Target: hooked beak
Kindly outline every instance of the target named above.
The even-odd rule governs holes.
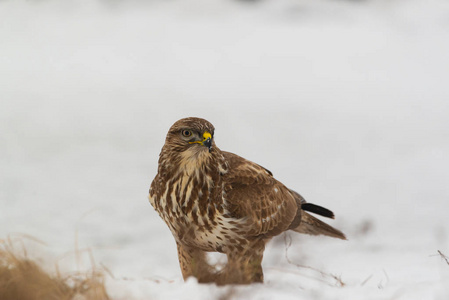
[[[210,153],[212,149],[212,135],[208,132],[207,131],[203,133],[203,137],[202,141],[198,141],[188,142],[191,144],[197,143],[207,147],[209,150]]]
[[[209,149],[209,152],[211,152],[212,148],[212,137],[210,133],[206,131],[203,135],[203,139],[201,144],[205,146]]]

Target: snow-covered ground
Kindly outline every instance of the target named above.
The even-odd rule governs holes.
[[[212,1],[208,0],[138,1],[8,1],[0,1],[0,239],[15,233],[29,234],[49,244],[45,248],[66,270],[91,266],[87,253],[78,266],[74,246],[91,249],[97,265],[104,265],[110,272],[106,286],[113,299],[293,299],[426,299],[445,300],[449,298],[449,266],[436,251],[449,255],[449,2],[442,0],[376,0],[366,1],[318,0]],[[338,218],[329,222],[347,233],[348,241],[286,233],[274,239],[267,248],[264,260],[265,284],[240,287],[219,287],[182,281],[173,237],[147,201],[147,191],[156,172],[158,155],[169,126],[179,118],[198,115],[211,121],[216,126],[216,143],[221,149],[235,152],[270,169],[280,181],[304,195],[307,200],[332,209]]]

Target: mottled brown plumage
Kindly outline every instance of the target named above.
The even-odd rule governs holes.
[[[307,213],[305,210],[333,218],[333,213],[327,209],[308,203],[295,191],[291,190],[275,179],[270,171],[254,163],[234,154],[220,150],[215,144],[213,137],[214,126],[202,118],[186,118],[178,121],[170,128],[160,155],[158,172],[150,187],[150,202],[170,229],[177,243],[179,260],[183,277],[195,276],[200,282],[215,282],[219,284],[263,282],[263,274],[261,265],[265,244],[270,238],[287,230],[316,235],[321,234],[344,239],[344,234]],[[207,263],[205,252],[221,252],[228,256],[227,266],[220,272],[215,272]]]

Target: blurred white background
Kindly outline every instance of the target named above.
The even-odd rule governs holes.
[[[241,288],[234,297],[290,299],[448,299],[449,266],[436,255],[438,250],[449,255],[448,225],[449,171],[449,3],[443,0],[371,1],[318,0],[212,1],[199,0],[147,1],[19,1],[5,0],[0,2],[0,239],[12,233],[27,233],[48,243],[48,250],[57,258],[74,249],[74,243],[92,249],[97,261],[109,268],[116,278],[109,282],[113,299],[210,298],[218,297],[224,289],[181,281],[174,241],[167,227],[148,204],[147,191],[157,169],[158,155],[170,125],[184,116],[204,117],[216,126],[215,141],[221,149],[233,152],[271,169],[275,177],[310,201],[332,209],[338,218],[332,224],[348,233],[349,242],[291,234],[292,244],[288,251],[290,260],[340,276],[346,285],[341,289],[316,274],[289,264],[285,256],[284,235],[274,240],[267,249],[264,265],[267,283],[262,287]],[[134,281],[120,281],[124,276]]]

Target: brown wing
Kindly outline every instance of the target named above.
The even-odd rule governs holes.
[[[299,225],[300,219],[300,205],[289,190],[280,182],[273,178],[271,172],[256,164],[232,153],[226,152],[222,152],[229,165],[229,172],[224,176],[226,197],[227,209],[232,217],[241,219],[246,219],[246,224],[248,227],[248,236],[264,236],[269,237],[277,235],[293,226]]]

